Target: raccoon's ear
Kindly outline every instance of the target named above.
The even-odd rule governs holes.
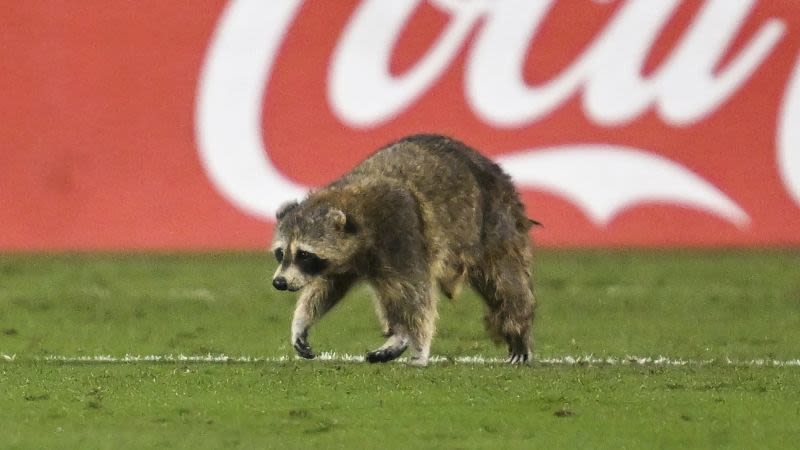
[[[292,201],[282,204],[277,211],[276,216],[276,220],[280,220],[288,213],[292,210],[296,208],[300,204],[296,201]]]
[[[358,230],[351,216],[339,209],[331,208],[325,216],[333,223],[335,228],[339,231],[343,231],[349,233],[354,233]]]

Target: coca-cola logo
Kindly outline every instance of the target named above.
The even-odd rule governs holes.
[[[655,69],[643,70],[665,27],[679,13],[679,0],[613,2],[613,15],[564,69],[536,85],[525,79],[524,66],[530,48],[546,24],[555,1],[497,0],[431,0],[425,5],[448,17],[440,33],[421,57],[399,76],[390,70],[395,45],[415,12],[426,3],[420,0],[365,0],[355,7],[333,46],[325,82],[328,106],[340,122],[354,130],[366,130],[389,123],[422,98],[452,67],[454,60],[464,51],[462,95],[472,114],[485,125],[501,130],[532,128],[577,97],[586,120],[598,128],[620,127],[653,113],[658,120],[673,127],[691,127],[706,120],[748,88],[748,82],[758,71],[767,70],[777,46],[787,39],[787,23],[780,17],[759,18],[750,33],[742,34],[743,23],[752,18],[756,0],[710,0],[700,3],[683,31]],[[196,132],[201,158],[212,182],[230,201],[251,214],[271,219],[281,202],[302,196],[310,188],[281,172],[271,159],[269,146],[263,138],[262,109],[269,95],[268,85],[286,37],[301,17],[302,0],[234,0],[228,5],[213,36],[201,73],[196,104]],[[623,210],[654,201],[706,212],[743,229],[753,221],[750,213],[720,187],[680,162],[646,148],[602,140],[507,149],[496,158],[520,187],[550,192],[576,205],[596,226],[604,226]],[[785,191],[800,206],[800,59],[787,78],[773,128],[774,160]]]

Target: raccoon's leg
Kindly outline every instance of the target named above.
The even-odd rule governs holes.
[[[373,299],[376,314],[378,318],[381,328],[382,335],[386,338],[388,338],[394,335],[394,331],[389,323],[386,313],[382,304],[377,294]]]
[[[401,315],[391,297],[391,290],[388,284],[383,284],[383,286],[376,286],[375,308],[382,327],[382,331],[387,340],[382,346],[375,350],[368,352],[365,357],[366,361],[372,363],[387,362],[395,359],[404,353],[408,345],[408,333],[406,327],[397,319]]]
[[[513,256],[509,255],[488,263],[483,267],[470,271],[471,284],[487,303],[488,309],[485,319],[487,330],[495,341],[504,341],[508,346],[508,361],[513,364],[527,363],[531,356],[531,327],[534,314],[535,302],[530,283],[530,272],[526,264],[517,260]]]
[[[366,358],[367,362],[387,362],[399,357],[407,348],[411,348],[410,364],[425,366],[428,361],[431,341],[434,329],[436,313],[435,297],[431,282],[417,284],[409,283],[381,283],[377,285],[378,299],[382,312],[393,334],[388,338],[384,345],[374,351],[368,352]]]
[[[419,298],[420,302],[415,314],[410,319],[410,327],[409,331],[411,352],[409,363],[413,365],[422,366],[427,366],[429,358],[431,342],[435,331],[435,323],[437,316],[437,300],[436,293],[431,282],[421,293]]]
[[[311,326],[342,299],[354,281],[348,277],[336,277],[338,278],[319,279],[302,289],[296,305],[291,327],[291,342],[298,355],[307,359],[313,359],[315,356],[308,341],[308,333]]]

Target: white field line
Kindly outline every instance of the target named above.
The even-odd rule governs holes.
[[[654,357],[629,356],[621,357],[596,357],[592,355],[574,356],[534,358],[534,364],[548,366],[571,366],[580,365],[603,366],[646,366],[679,367],[684,366],[693,367],[715,365],[742,367],[800,367],[800,359],[779,360],[775,359],[751,359],[747,360],[729,359],[693,359],[671,358],[662,356]],[[215,363],[283,363],[302,359],[295,356],[265,357],[243,356],[231,356],[223,354],[189,355],[139,355],[127,354],[123,356],[100,355],[74,356],[53,355],[31,359],[35,361],[74,363],[157,363],[166,362]],[[501,358],[478,356],[465,356],[455,357],[433,356],[429,359],[432,364],[449,363],[475,365],[500,364],[506,363],[505,359]],[[352,363],[365,362],[362,355],[339,354],[326,352],[316,356],[316,360],[329,362]],[[28,358],[0,353],[0,360],[11,362]],[[398,361],[405,362],[407,358],[399,358]]]

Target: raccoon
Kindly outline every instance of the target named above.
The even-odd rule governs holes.
[[[515,364],[527,363],[532,355],[531,330],[535,306],[531,277],[532,249],[529,231],[536,222],[529,219],[510,179],[497,165],[460,141],[440,135],[413,135],[383,147],[338,180],[308,195],[302,202],[290,202],[279,209],[272,247],[279,266],[272,280],[277,290],[300,291],[291,326],[291,343],[301,358],[315,358],[307,336],[312,325],[336,305],[357,281],[364,280],[375,290],[375,307],[387,342],[365,355],[368,362],[388,362],[410,349],[410,364],[427,366],[437,313],[437,287],[449,299],[457,295],[463,283],[469,283],[486,303],[485,325],[494,341],[508,345],[508,362]]]

